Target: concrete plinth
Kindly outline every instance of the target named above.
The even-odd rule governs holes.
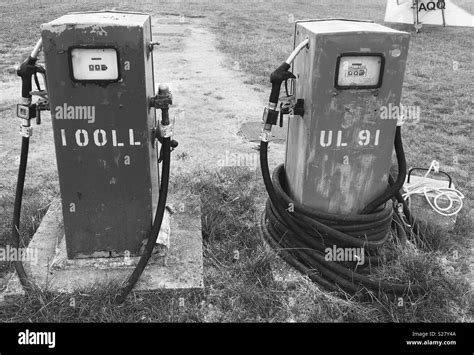
[[[59,201],[55,201],[49,209],[28,247],[27,255],[32,256],[23,264],[30,279],[41,289],[53,292],[71,293],[75,291],[112,283],[122,284],[131,274],[140,257],[93,258],[85,259],[67,259],[62,214]],[[163,257],[163,245],[156,249],[142,275],[135,286],[134,291],[152,291],[160,289],[186,289],[203,287],[203,265],[200,202],[198,196],[181,196],[177,193],[168,197],[168,206],[173,207],[174,212],[169,219],[170,223],[167,227],[163,224],[159,239],[164,240],[168,239],[162,234],[170,231],[169,248]],[[0,295],[0,303],[8,304],[24,294],[18,276],[14,272],[10,277],[6,288]]]

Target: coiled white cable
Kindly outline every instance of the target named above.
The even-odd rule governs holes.
[[[429,168],[425,175],[417,182],[410,185],[405,184],[403,187],[404,191],[402,195],[405,201],[406,199],[410,205],[412,195],[424,195],[428,203],[434,211],[443,216],[452,216],[458,214],[463,206],[463,200],[465,196],[458,190],[452,187],[438,187],[428,184],[426,180],[431,171],[439,172],[439,163],[434,159],[431,163]],[[448,201],[448,205],[444,207],[440,206],[439,201],[440,197]],[[430,199],[429,193],[432,195]]]

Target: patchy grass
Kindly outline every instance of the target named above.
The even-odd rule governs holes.
[[[321,289],[311,282],[303,282],[290,289],[281,288],[270,276],[269,264],[274,256],[266,251],[258,235],[258,216],[265,193],[260,176],[256,171],[233,169],[195,172],[192,176],[180,176],[173,180],[171,188],[201,193],[203,210],[204,266],[206,288],[202,291],[166,291],[133,296],[123,305],[117,306],[112,303],[118,288],[114,286],[95,288],[74,294],[75,306],[71,305],[71,296],[39,291],[14,305],[0,309],[0,320],[9,322],[30,321],[66,322],[137,322],[160,321],[184,322],[307,321],[313,322],[330,321],[372,322],[383,321],[408,322],[420,321],[439,322],[472,321],[472,299],[469,286],[462,276],[468,271],[471,246],[469,241],[473,226],[470,218],[472,153],[469,134],[472,114],[472,94],[469,90],[472,74],[472,29],[426,27],[421,34],[412,34],[403,94],[403,104],[421,106],[422,121],[404,128],[404,140],[409,164],[427,166],[433,158],[440,161],[443,169],[452,174],[459,188],[466,193],[466,207],[459,217],[455,230],[449,233],[424,225],[424,238],[415,238],[408,247],[394,246],[400,258],[377,270],[378,276],[388,279],[431,279],[435,285],[426,295],[401,301],[387,296],[377,296],[370,302],[338,297]],[[232,1],[182,2],[159,2],[159,9],[150,1],[64,1],[38,0],[33,12],[28,12],[32,2],[23,0],[15,2],[0,0],[0,27],[1,81],[15,80],[14,65],[26,57],[39,36],[39,25],[71,11],[114,8],[146,11],[163,14],[183,14],[188,17],[204,17],[216,35],[221,50],[228,54],[228,67],[247,73],[248,81],[256,91],[269,90],[268,75],[292,50],[292,19],[332,17],[362,18],[383,22],[384,1],[369,0],[361,2],[307,1],[271,1],[271,12],[267,2]],[[16,124],[11,123],[12,110],[0,104],[0,117],[4,128],[0,133],[0,144],[3,164],[0,168],[0,246],[9,235],[18,152],[17,145]],[[21,235],[27,241],[37,227],[51,199],[59,194],[53,165],[39,166],[28,172],[24,203]],[[413,32],[411,26],[391,25],[396,28]],[[473,12],[467,1],[458,1],[460,5]],[[22,21],[24,13],[30,13],[29,22]],[[9,265],[0,263],[0,275]]]
[[[469,286],[462,278],[457,264],[443,257],[441,253],[425,252],[415,246],[399,248],[399,259],[379,269],[378,276],[387,279],[398,279],[407,273],[411,279],[421,281],[427,278],[435,282],[434,288],[427,294],[417,298],[404,298],[403,303],[386,295],[374,297],[372,301],[361,301],[355,298],[338,297],[335,293],[326,292],[311,282],[304,280],[290,287],[285,287],[273,281],[270,264],[275,256],[266,249],[259,235],[258,226],[264,195],[259,171],[242,168],[224,168],[218,171],[200,171],[188,176],[180,176],[172,181],[171,192],[178,189],[180,193],[201,194],[204,247],[204,290],[155,292],[131,295],[123,305],[119,306],[112,303],[118,290],[116,286],[98,287],[68,295],[39,291],[13,305],[0,309],[0,320],[10,322],[70,322],[300,322],[328,322],[337,321],[366,322],[389,321],[402,322],[429,321],[448,322],[469,320]],[[72,307],[71,296],[75,303]]]

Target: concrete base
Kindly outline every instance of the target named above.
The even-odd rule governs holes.
[[[25,270],[32,281],[41,289],[47,291],[69,293],[112,283],[122,284],[130,275],[138,261],[139,257],[98,258],[82,259],[67,259],[63,225],[62,213],[59,201],[55,201],[49,209],[36,233],[29,244],[27,254],[35,257],[23,262]],[[162,234],[171,232],[168,250],[164,254],[162,245],[158,245],[142,275],[135,287],[134,291],[151,291],[161,289],[180,289],[203,288],[203,264],[200,202],[198,196],[181,196],[177,194],[169,195],[168,204],[174,211],[171,217],[169,226],[162,226],[159,239],[167,239]],[[11,303],[18,297],[25,294],[16,273],[12,273],[9,278],[6,288],[0,295],[0,304]]]

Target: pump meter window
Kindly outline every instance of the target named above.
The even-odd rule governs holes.
[[[72,78],[76,81],[117,81],[119,78],[118,63],[118,55],[116,49],[112,48],[72,48],[70,51],[70,58]]]
[[[384,58],[381,54],[360,55],[354,54],[343,54],[338,59],[336,71],[336,87],[343,89],[363,89],[376,88],[380,87],[382,82]]]

